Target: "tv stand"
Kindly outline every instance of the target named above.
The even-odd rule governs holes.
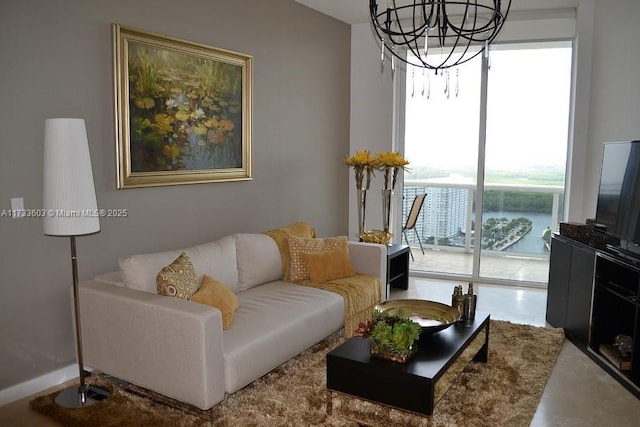
[[[549,282],[547,302],[547,322],[553,326],[565,328],[566,337],[637,397],[640,398],[640,266],[636,257],[607,249],[598,249],[559,235],[554,235],[552,239],[549,274]],[[628,358],[621,358],[612,347],[616,338],[623,335],[632,338],[632,353]]]
[[[633,264],[636,266],[640,267],[640,247],[634,244],[625,245],[627,248],[620,246],[615,245],[607,244],[604,252]],[[628,249],[629,246],[636,248],[635,250]]]
[[[597,252],[596,258],[591,322],[591,336],[589,342],[589,350],[604,363],[605,368],[620,377],[635,388],[636,393],[640,392],[640,305],[638,300],[640,284],[640,267],[630,264],[616,256],[602,252]],[[611,354],[611,348],[617,336],[629,336],[633,344],[630,356],[623,358],[615,351]]]

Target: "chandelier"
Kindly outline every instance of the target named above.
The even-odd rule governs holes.
[[[488,56],[489,46],[501,30],[510,8],[512,0],[387,0],[386,8],[378,8],[378,1],[370,0],[369,8],[373,26],[381,42],[381,59],[384,64],[385,48],[392,56],[392,69],[395,69],[395,58],[414,66],[434,70],[451,68],[466,62],[483,52]]]

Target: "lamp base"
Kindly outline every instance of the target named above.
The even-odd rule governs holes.
[[[110,392],[99,387],[91,386],[86,387],[85,402],[83,403],[81,399],[80,387],[74,386],[63,390],[56,396],[55,403],[60,406],[66,408],[80,408],[92,405],[101,401],[109,397]]]

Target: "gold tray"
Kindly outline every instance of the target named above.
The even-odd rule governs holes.
[[[433,301],[412,299],[401,299],[399,300],[391,300],[385,301],[377,305],[374,310],[379,313],[387,312],[392,315],[394,311],[402,310],[403,315],[420,324],[423,333],[433,333],[445,329],[460,319],[460,314],[457,309],[451,306]]]

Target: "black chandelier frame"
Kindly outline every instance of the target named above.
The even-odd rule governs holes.
[[[370,0],[369,8],[372,23],[381,43],[381,59],[384,64],[385,49],[395,58],[413,66],[435,70],[451,68],[467,62],[483,52],[488,55],[489,46],[499,34],[510,10],[512,0],[387,0],[387,7],[379,12],[378,1]],[[429,54],[432,49],[438,49],[442,55],[437,63],[430,62],[437,57]]]

